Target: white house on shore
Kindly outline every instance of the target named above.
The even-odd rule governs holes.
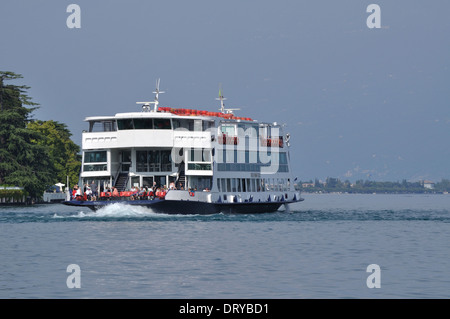
[[[427,180],[426,180],[422,182],[424,183],[423,184],[424,188],[429,189],[434,189],[435,183],[431,181]]]

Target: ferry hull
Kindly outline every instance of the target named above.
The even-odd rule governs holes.
[[[219,213],[242,214],[269,213],[279,209],[281,205],[290,203],[288,202],[242,203],[212,203],[196,201],[170,200],[144,200],[128,201],[124,200],[104,201],[79,201],[74,200],[63,202],[63,204],[70,206],[85,207],[95,211],[99,209],[116,203],[125,205],[147,207],[158,213],[173,214],[212,214]]]

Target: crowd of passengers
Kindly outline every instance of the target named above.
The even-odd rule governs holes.
[[[102,189],[101,190],[99,195],[97,186],[94,181],[90,184],[87,183],[82,187],[75,185],[72,191],[72,199],[84,201],[93,201],[101,199],[116,198],[126,198],[132,200],[152,200],[156,198],[160,199],[164,199],[168,191],[172,189],[184,190],[184,189],[181,183],[176,188],[174,183],[171,183],[168,189],[166,185],[157,186],[156,182],[153,183],[153,187],[144,186],[139,189],[138,187],[134,187],[129,191],[121,192],[120,193],[116,187],[114,187]]]

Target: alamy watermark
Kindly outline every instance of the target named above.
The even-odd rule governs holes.
[[[250,125],[246,127],[230,125],[230,132],[225,132],[222,124],[222,132],[217,133],[217,128],[213,128],[207,129],[215,146],[211,149],[198,147],[195,139],[188,139],[181,148],[173,147],[171,153],[171,159],[175,164],[179,164],[186,160],[186,156],[189,162],[210,162],[213,156],[215,165],[228,164],[240,164],[257,166],[262,174],[274,174],[280,171],[280,168],[285,169],[288,163],[287,154],[287,150],[284,150],[288,143],[288,136],[281,136],[280,128],[276,126],[267,126],[261,127]],[[185,132],[190,132],[187,128],[179,127],[173,131],[181,136]]]
[[[367,13],[371,13],[367,18],[366,23],[367,27],[371,29],[376,28],[381,28],[381,9],[379,5],[377,4],[370,4],[369,6],[368,4],[366,11]]]
[[[71,264],[67,266],[66,272],[71,273],[67,278],[66,283],[66,284],[69,289],[77,288],[81,288],[81,270],[79,265],[75,264]]]
[[[81,28],[81,7],[77,4],[71,4],[66,7],[66,12],[71,14],[66,18],[66,24],[69,29],[77,28]],[[371,29],[376,28],[381,28],[381,7],[377,4],[369,4],[366,9],[366,13],[372,13],[367,17],[366,22],[367,27]]]
[[[67,27],[71,29],[76,28],[81,28],[81,9],[79,5],[75,4],[71,4],[67,6],[66,12],[71,14],[67,17],[66,22]]]
[[[371,264],[367,266],[366,271],[366,272],[371,273],[368,277],[366,281],[366,284],[368,288],[381,288],[381,270],[379,265],[375,264]]]

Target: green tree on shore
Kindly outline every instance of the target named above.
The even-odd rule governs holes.
[[[70,134],[65,125],[52,121],[44,122],[31,120],[31,113],[39,106],[27,96],[26,91],[30,87],[8,84],[4,82],[22,78],[21,75],[10,72],[0,71],[0,184],[6,184],[24,187],[31,198],[39,199],[47,187],[61,180],[59,175],[63,172],[67,175],[72,175],[66,168],[71,167],[78,175],[80,164],[77,157],[79,148],[70,141]],[[49,129],[53,126],[54,130]]]
[[[70,139],[71,134],[66,125],[52,120],[46,121],[36,120],[28,123],[28,128],[40,134],[44,137],[34,142],[45,147],[48,151],[54,167],[54,176],[56,181],[66,183],[66,177],[69,176],[69,184],[73,185],[78,182],[81,165],[81,156],[79,155],[80,147]]]

